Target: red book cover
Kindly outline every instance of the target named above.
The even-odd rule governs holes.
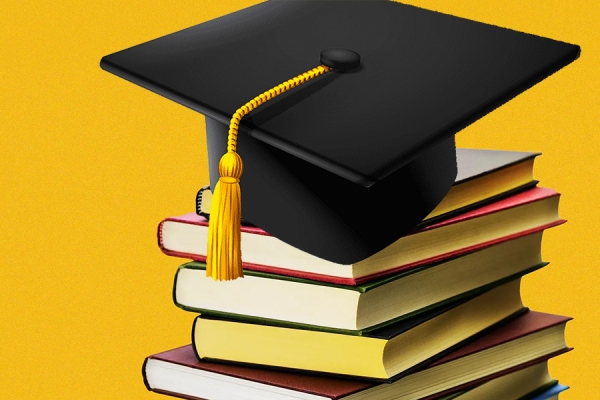
[[[356,278],[349,278],[317,274],[303,271],[288,269],[281,266],[261,265],[245,261],[243,264],[245,269],[290,276],[345,285],[357,285],[378,278],[428,264],[442,261],[449,258],[455,257],[532,233],[540,231],[567,222],[559,218],[556,221],[512,234],[476,244],[402,265],[369,275]],[[488,215],[552,197],[561,196],[557,192],[551,189],[536,187],[531,189],[464,213],[416,230],[405,236],[413,235]],[[161,250],[167,255],[205,262],[206,254],[197,254],[175,251],[164,246],[163,229],[165,222],[173,222],[204,227],[208,227],[208,222],[205,218],[194,213],[190,213],[180,216],[167,218],[159,223],[157,235],[158,243]],[[251,226],[242,226],[242,233],[268,236],[272,235],[257,227]]]
[[[263,369],[237,365],[211,363],[198,360],[191,345],[189,345],[150,356],[145,360],[143,369],[144,381],[149,390],[184,398],[195,399],[192,397],[166,391],[153,387],[153,382],[148,382],[146,374],[146,367],[148,360],[152,359],[180,365],[192,369],[197,369],[246,380],[306,393],[314,394],[335,400],[343,398],[353,393],[368,389],[379,384],[374,382],[346,379],[328,376],[306,374],[272,369]],[[469,355],[569,321],[571,318],[562,316],[531,311],[486,335],[451,353],[427,368],[431,368]],[[478,379],[427,397],[427,399],[434,399],[446,394],[473,387],[490,380],[529,366],[570,350],[568,347],[560,350]],[[393,384],[402,384],[401,380]]]

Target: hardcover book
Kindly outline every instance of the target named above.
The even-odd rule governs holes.
[[[239,320],[260,321],[271,325],[290,323],[301,325],[308,330],[311,326],[349,331],[370,331],[381,325],[472,294],[476,291],[536,270],[546,265],[541,258],[542,232],[536,232],[436,264],[429,264],[355,286],[334,284],[248,270],[244,278],[224,284],[206,276],[205,263],[193,262],[182,264],[176,273],[173,294],[175,304],[184,310]]]
[[[400,238],[396,242],[372,256],[355,264],[345,265],[333,263],[304,252],[285,243],[257,227],[242,227],[242,258],[246,269],[340,284],[355,285],[416,267],[437,262],[531,233],[540,231],[564,222],[558,215],[559,194],[554,190],[536,187],[484,206],[417,230]],[[158,245],[165,254],[205,262],[208,225],[206,218],[190,213],[182,216],[167,218],[160,223],[158,229]]]
[[[525,400],[534,398],[545,393],[559,382],[553,379],[549,374],[547,362],[542,362],[511,373],[492,380],[474,388],[466,391],[460,392],[443,397],[439,400]]]
[[[355,400],[370,399],[387,400],[438,399],[456,392],[462,392],[528,367],[538,365],[555,356],[570,351],[565,342],[564,329],[569,317],[531,311],[457,350],[424,369],[406,376],[391,384],[339,378],[335,377],[237,365],[206,362],[197,358],[191,345],[185,346],[147,357],[142,368],[145,383],[148,390],[188,399],[235,400],[291,400],[295,399],[318,400]],[[545,399],[556,394],[566,387],[554,387],[535,400]]]

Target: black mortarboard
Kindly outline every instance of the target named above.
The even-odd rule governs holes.
[[[218,163],[227,150],[228,125],[235,111],[252,98],[285,81],[322,63],[334,69],[265,104],[242,120],[236,150],[245,162],[241,185],[244,218],[287,243],[316,256],[345,265],[364,259],[392,243],[422,220],[438,204],[453,183],[456,173],[454,133],[579,57],[578,46],[388,1],[269,1],[104,57],[101,62],[102,68],[206,115],[211,187],[219,181]],[[369,211],[368,215],[356,215],[357,203]]]

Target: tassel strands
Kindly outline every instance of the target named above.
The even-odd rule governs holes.
[[[241,193],[239,183],[243,170],[243,163],[238,154],[233,151],[229,151],[220,159],[219,166],[220,179],[215,188],[211,210],[211,217],[209,225],[207,262],[207,276],[211,276],[215,280],[231,280],[243,276],[241,261],[241,252],[239,244],[241,240]]]
[[[257,96],[242,106],[233,115],[229,125],[227,153],[221,159],[219,163],[219,171],[220,177],[215,187],[211,207],[208,234],[207,263],[206,274],[216,280],[233,280],[243,276],[241,252],[241,192],[239,183],[243,170],[243,163],[241,157],[236,153],[238,132],[240,122],[243,117],[267,101],[295,87],[329,71],[328,66],[320,65],[277,86]]]

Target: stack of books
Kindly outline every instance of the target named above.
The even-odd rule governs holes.
[[[242,250],[245,278],[219,283],[205,276],[205,263],[210,191],[203,191],[196,212],[163,220],[158,227],[158,243],[164,254],[194,260],[181,265],[175,275],[173,296],[176,306],[198,314],[192,327],[192,344],[147,357],[142,368],[147,389],[180,398],[220,400],[251,399],[458,399],[551,399],[567,388],[549,376],[547,360],[570,350],[563,336],[568,317],[531,311],[521,303],[520,278],[545,266],[540,250],[544,230],[564,223],[558,214],[559,193],[539,186],[533,176],[534,161],[538,153],[457,149],[458,174],[454,185],[436,209],[412,231],[375,255],[352,265],[340,265],[309,255],[250,225],[242,226]],[[370,209],[361,209],[360,199],[356,199],[356,218],[369,218]]]

